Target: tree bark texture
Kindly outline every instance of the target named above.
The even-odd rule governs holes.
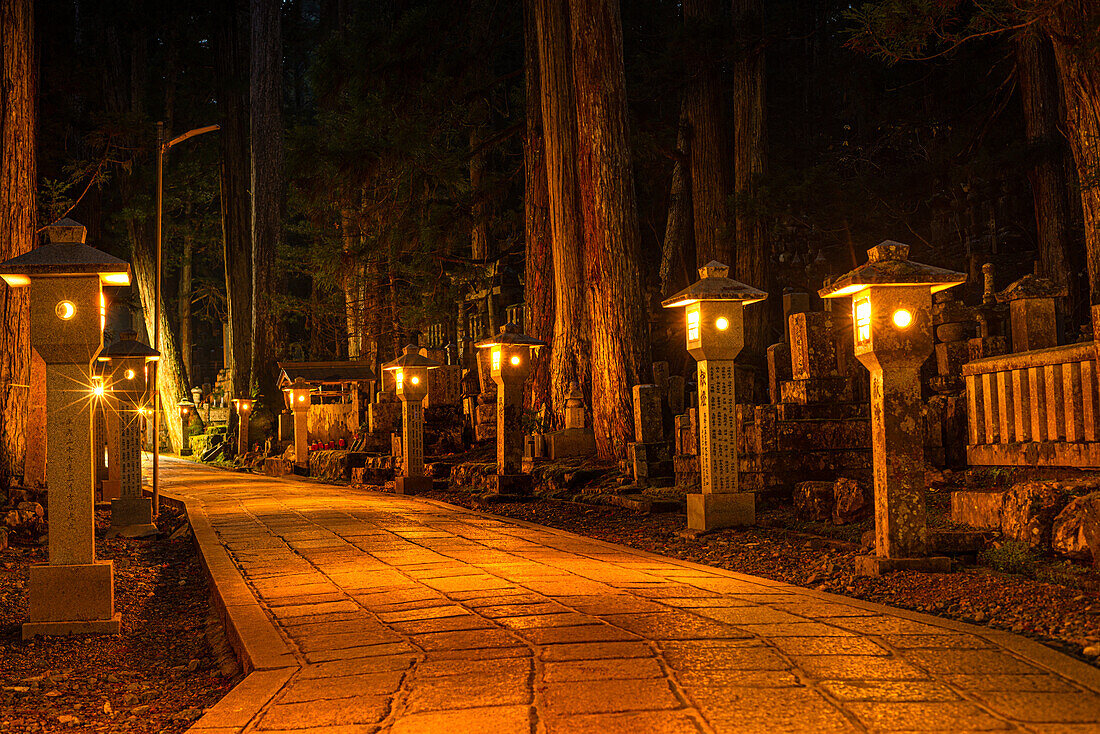
[[[691,45],[688,58],[685,96],[690,142],[693,225],[698,262],[691,265],[699,267],[712,260],[734,266],[734,230],[730,209],[734,186],[733,164],[731,154],[730,132],[733,128],[723,97],[723,79],[721,71],[721,48],[728,34],[720,0],[684,0],[683,5],[684,19]]]
[[[674,164],[671,177],[666,226],[662,247],[662,254],[659,272],[662,297],[669,297],[693,282],[695,273],[696,251],[692,221],[692,186],[691,182],[689,126],[685,103],[678,130]]]
[[[524,50],[526,128],[524,144],[525,193],[524,198],[525,222],[524,330],[526,334],[549,341],[554,337],[554,283],[552,241],[550,231],[548,189],[541,108],[540,78],[535,0],[524,0]],[[525,392],[526,408],[536,412],[551,404],[550,350],[540,349],[534,360]]]
[[[249,12],[246,0],[226,0],[219,5],[221,15],[215,40],[217,44],[215,56],[218,101],[221,112],[222,194],[224,258],[228,316],[228,353],[225,357],[231,380],[232,396],[248,396],[251,361],[252,277],[252,255],[249,122]]]
[[[470,157],[468,164],[471,198],[471,257],[476,261],[490,260],[494,255],[489,229],[490,208],[484,188],[487,169],[487,147],[482,144],[489,134],[489,100],[480,93],[475,93],[469,104],[470,121],[469,140]],[[485,0],[470,0],[470,30],[469,49],[474,76],[473,81],[476,88],[480,88],[491,75],[485,51],[491,15],[489,5]]]
[[[1100,304],[1100,52],[1097,45],[1098,36],[1097,23],[1100,13],[1092,0],[1063,0],[1047,22],[1061,81],[1065,105],[1065,129],[1077,168],[1082,206],[1086,257],[1090,294],[1090,303],[1094,308]],[[1094,331],[1097,325],[1094,315]]]
[[[599,455],[606,459],[622,457],[633,434],[632,386],[650,379],[650,357],[648,319],[639,272],[640,237],[627,125],[621,20],[618,0],[570,0],[574,88],[577,108],[578,186],[584,225],[584,261],[591,343],[593,425]]]
[[[1034,162],[1028,174],[1033,196],[1039,255],[1037,273],[1069,289],[1069,313],[1080,317],[1077,311],[1080,305],[1076,279],[1071,276],[1072,269],[1070,255],[1071,237],[1069,188],[1065,177],[1066,139],[1059,127],[1061,98],[1059,92],[1056,68],[1049,38],[1041,32],[1028,29],[1016,39],[1015,56],[1027,139]]]
[[[734,23],[738,39],[738,47],[733,76],[735,190],[740,204],[736,216],[736,279],[763,290],[768,290],[769,245],[767,227],[755,201],[760,177],[766,172],[767,156],[765,76],[765,59],[762,34],[762,0],[733,0]],[[769,306],[762,304],[745,310],[745,358],[760,365],[771,341],[769,331]]]
[[[552,241],[554,322],[550,361],[552,407],[559,422],[564,420],[565,397],[571,383],[576,382],[586,394],[591,394],[590,362],[591,358],[584,288],[584,234],[577,175],[577,133],[572,74],[568,0],[534,0],[538,43],[539,83],[546,163],[550,232]]]
[[[26,253],[34,247],[36,227],[36,68],[34,52],[34,4],[29,0],[0,0],[0,261]],[[28,329],[29,304],[27,288],[11,289],[4,283],[0,288],[0,483],[6,484],[10,477],[24,474],[29,375],[31,358]]]
[[[179,346],[185,378],[192,384],[197,383],[192,368],[192,268],[194,237],[188,227],[183,236],[183,245],[177,295],[178,299],[179,341]],[[190,219],[190,204],[187,208],[187,218]]]
[[[357,360],[361,354],[362,336],[362,305],[360,299],[361,278],[359,265],[355,256],[355,222],[351,212],[344,209],[341,213],[341,234],[343,246],[342,253],[342,285],[344,293],[346,331],[347,335],[347,354],[349,360]]]
[[[251,52],[250,79],[252,215],[252,347],[250,381],[253,393],[264,397],[269,408],[276,411],[282,399],[277,395],[276,378],[275,324],[276,314],[273,296],[276,283],[274,269],[276,254],[282,245],[284,217],[282,94],[280,7],[278,0],[251,0]]]

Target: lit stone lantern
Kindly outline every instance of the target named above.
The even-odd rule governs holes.
[[[432,480],[424,475],[424,458],[423,441],[424,425],[423,402],[428,393],[428,371],[440,367],[441,363],[421,355],[417,346],[409,345],[404,348],[402,356],[382,366],[384,371],[392,372],[397,395],[402,404],[402,474],[395,479],[395,491],[400,494],[414,494],[431,488]]]
[[[121,332],[119,341],[101,350],[97,357],[98,371],[104,381],[108,397],[108,419],[110,426],[112,464],[117,463],[117,475],[119,483],[119,497],[112,500],[111,526],[127,537],[146,537],[155,535],[157,531],[153,523],[152,500],[144,496],[142,489],[141,454],[141,437],[144,420],[144,409],[150,397],[152,369],[148,365],[159,360],[159,352],[138,341],[133,329]],[[112,477],[116,476],[116,468],[111,466]]]
[[[509,323],[502,326],[499,334],[476,344],[476,348],[489,350],[490,374],[498,386],[496,403],[497,413],[496,441],[497,445],[497,473],[490,478],[490,489],[497,494],[510,494],[525,493],[530,490],[531,476],[522,473],[523,437],[521,418],[523,407],[523,387],[531,369],[532,351],[547,345],[544,341],[523,334],[515,324]]]
[[[870,372],[876,539],[876,556],[859,557],[856,570],[866,576],[899,569],[950,571],[950,559],[931,556],[925,504],[924,430],[919,371],[932,351],[932,294],[966,282],[965,274],[908,261],[909,246],[888,241],[868,250],[868,262],[834,281],[819,292],[822,298],[852,297],[853,307],[854,354]]]
[[[661,303],[665,308],[686,307],[686,349],[696,359],[699,401],[699,460],[701,493],[687,495],[688,530],[705,531],[755,523],[755,494],[739,491],[735,380],[735,359],[744,346],[744,306],[767,299],[767,293],[728,277],[729,267],[714,260],[698,270],[701,279]]]
[[[195,403],[185,397],[177,403],[177,407],[181,421],[181,428],[183,440],[180,450],[180,456],[191,455],[188,430],[191,417],[197,407]]]
[[[235,407],[238,418],[238,436],[237,455],[242,456],[248,452],[249,448],[249,420],[253,406],[253,399],[242,398],[232,400]]]
[[[119,633],[120,617],[114,610],[112,561],[95,561],[93,498],[92,421],[96,402],[103,398],[103,382],[91,380],[93,359],[102,345],[103,318],[106,311],[102,285],[129,285],[131,272],[127,263],[85,244],[86,229],[68,218],[47,228],[48,243],[0,264],[0,276],[13,288],[29,286],[30,344],[45,362],[47,463],[46,476],[49,493],[50,528],[48,565],[31,565],[28,578],[29,620],[23,626],[24,639],[38,634]]]
[[[314,389],[300,376],[284,388],[284,399],[288,409],[292,410],[294,425],[295,465],[302,467],[308,467],[308,455],[309,451],[308,436],[308,416],[311,403],[311,393]]]

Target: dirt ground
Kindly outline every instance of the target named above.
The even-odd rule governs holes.
[[[122,633],[118,636],[39,639],[23,642],[20,627],[25,618],[28,565],[46,561],[45,547],[16,545],[0,553],[0,733],[76,731],[154,733],[183,731],[231,688],[239,674],[224,645],[224,636],[216,622],[208,628],[208,588],[189,535],[166,539],[183,521],[171,508],[161,508],[161,538],[153,540],[104,539],[110,512],[97,512],[98,556],[115,561],[115,606],[122,616]]]
[[[437,489],[426,495],[447,502],[562,529],[652,552],[793,584],[1023,634],[1076,657],[1097,663],[1082,651],[1100,644],[1100,577],[1091,570],[1073,563],[1028,556],[1019,560],[1011,547],[989,552],[988,557],[964,559],[961,570],[950,574],[899,572],[880,578],[856,577],[852,572],[860,544],[837,539],[838,534],[854,539],[872,525],[847,527],[841,534],[829,526],[790,522],[790,513],[779,507],[763,507],[759,518],[765,523],[787,527],[758,527],[722,530],[691,541],[675,534],[686,526],[682,513],[641,514],[620,508],[538,498],[518,503],[487,503],[472,493]],[[996,570],[998,566],[1021,572],[1008,573]]]

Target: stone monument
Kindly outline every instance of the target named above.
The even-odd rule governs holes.
[[[868,251],[868,262],[836,280],[819,292],[823,298],[852,296],[855,354],[871,374],[871,416],[876,532],[876,555],[857,558],[857,572],[867,576],[897,570],[950,571],[950,558],[930,556],[930,536],[927,524],[924,479],[925,474],[924,437],[920,377],[921,364],[932,354],[932,294],[966,282],[965,274],[908,261],[909,246],[887,240]]]
[[[728,266],[712,261],[699,269],[700,280],[661,303],[665,308],[686,307],[687,349],[696,360],[699,401],[698,449],[701,493],[688,495],[688,530],[705,531],[755,522],[755,494],[739,491],[734,361],[744,345],[743,306],[766,299],[766,293],[743,283],[730,279]]]
[[[49,495],[49,563],[30,566],[28,587],[29,619],[22,627],[23,637],[80,633],[109,634],[119,633],[121,616],[114,611],[113,562],[95,560],[91,423],[95,404],[103,395],[102,382],[94,385],[91,379],[93,358],[102,345],[103,285],[129,285],[131,271],[127,263],[85,244],[86,228],[66,218],[47,228],[48,243],[0,264],[0,275],[11,288],[29,287],[30,321],[30,344],[45,362],[47,463],[46,476]]]
[[[432,479],[424,475],[424,402],[429,390],[428,374],[430,370],[440,367],[440,363],[422,355],[416,345],[407,345],[401,356],[383,366],[383,370],[393,373],[397,394],[402,406],[402,432],[400,446],[402,461],[401,474],[395,478],[395,491],[400,494],[412,494],[432,488]]]
[[[585,410],[583,393],[576,382],[571,382],[566,396],[564,414],[564,429],[547,434],[550,460],[594,455],[596,450],[593,429],[585,427]]]

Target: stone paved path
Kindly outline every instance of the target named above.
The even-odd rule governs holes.
[[[203,734],[237,731],[315,731],[462,734],[753,732],[966,731],[1100,732],[1100,677],[1095,669],[1018,638],[717,570],[421,500],[302,482],[272,480],[168,461],[163,471],[165,493],[186,499],[203,555],[255,672],[191,730]]]

